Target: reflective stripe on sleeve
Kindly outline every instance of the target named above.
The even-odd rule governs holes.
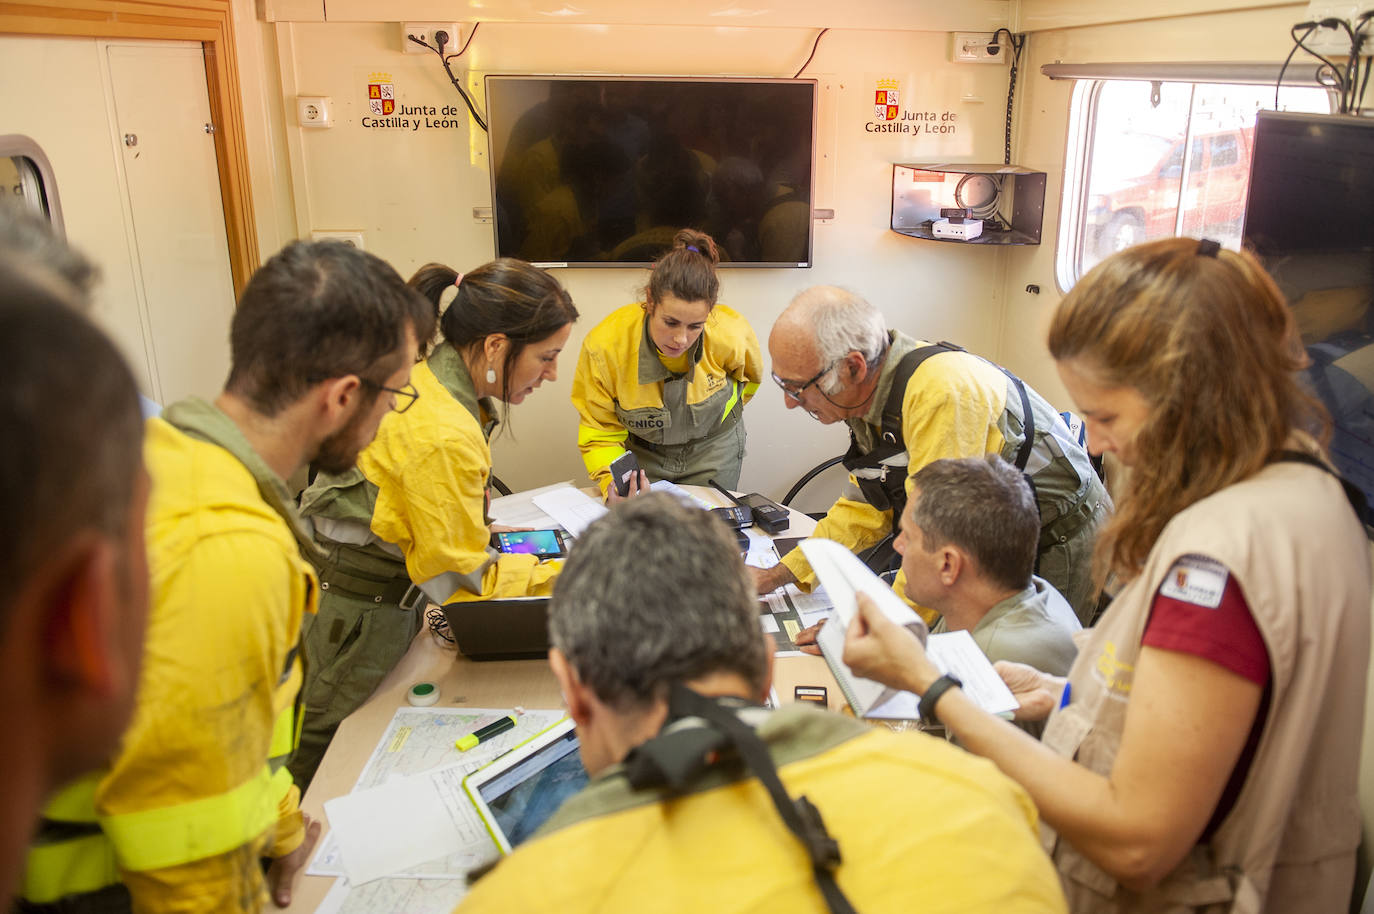
[[[584,463],[588,470],[589,474],[594,474],[599,470],[607,468],[616,459],[628,451],[625,447],[618,446],[609,446],[583,451],[583,457]]]
[[[43,818],[66,822],[95,822],[95,793],[105,772],[102,771],[88,775],[66,786],[50,799],[43,811]]]
[[[120,882],[113,846],[104,834],[97,833],[45,845],[34,845],[29,849],[22,891],[22,899],[35,904],[51,903],[70,895],[89,893]]]
[[[578,446],[580,447],[600,442],[623,442],[628,440],[628,431],[624,429],[612,429],[596,428],[584,425],[578,425]]]
[[[35,904],[50,903],[69,895],[93,892],[119,882],[119,876],[113,848],[96,823],[94,800],[96,790],[105,773],[101,771],[88,775],[59,791],[46,806],[36,839],[29,849],[21,894],[24,899]]]
[[[303,715],[296,715],[296,702],[293,701],[278,714],[274,722],[273,731],[269,748],[269,763],[274,770],[282,764],[295,748],[299,741],[300,723],[303,719]]]
[[[277,820],[279,799],[291,786],[291,775],[284,767],[274,774],[264,765],[251,779],[224,793],[173,806],[100,817],[100,824],[115,846],[117,858],[123,868],[136,871],[161,869],[228,852],[263,834]]]
[[[722,424],[730,415],[736,404],[740,401],[742,385],[737,382],[732,385],[732,393],[723,410],[720,420]]]

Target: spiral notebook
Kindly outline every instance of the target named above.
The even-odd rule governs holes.
[[[918,719],[918,696],[908,691],[893,689],[855,674],[842,660],[847,629],[857,610],[857,594],[863,593],[871,597],[890,620],[921,635],[925,627],[913,609],[843,545],[821,538],[810,538],[800,545],[834,605],[833,619],[821,629],[816,641],[839,687],[858,717],[880,719]],[[956,631],[926,637],[927,654],[941,671],[957,676],[964,684],[962,691],[989,713],[1009,716],[1019,704],[967,631]]]

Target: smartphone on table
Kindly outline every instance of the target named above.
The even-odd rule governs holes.
[[[563,531],[552,529],[505,531],[496,534],[499,552],[515,554],[532,554],[542,558],[558,557],[566,554],[566,539]]]

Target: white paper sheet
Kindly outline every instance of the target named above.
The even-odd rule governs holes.
[[[696,507],[708,509],[716,506],[689,492],[680,486],[668,480],[658,480],[650,483],[650,490],[657,492],[661,492],[674,495],[688,503]]]
[[[523,527],[535,529],[546,529],[557,525],[556,521],[548,514],[535,505],[533,499],[537,496],[559,489],[572,487],[572,483],[568,481],[492,499],[488,508],[495,523],[513,527]]]
[[[316,914],[376,914],[380,912],[404,912],[408,914],[448,914],[467,893],[467,879],[413,879],[391,878],[376,880],[364,886],[352,887],[346,878],[338,878],[316,910]]]
[[[526,710],[515,727],[465,753],[458,753],[453,745],[457,738],[508,713],[508,709],[444,708],[401,707],[395,713],[353,789],[356,792],[459,762],[470,773],[551,725],[564,716],[560,710]],[[481,840],[474,842],[474,847],[412,866],[399,875],[414,879],[446,880],[460,877],[496,851],[495,846],[478,821],[474,828],[481,829]],[[341,876],[345,874],[343,855],[335,831],[329,830],[322,839],[307,871],[309,875]]]
[[[892,699],[897,691],[878,682],[857,676],[842,661],[846,630],[857,610],[857,594],[862,593],[870,597],[888,618],[899,625],[920,624],[920,618],[894,591],[846,548],[828,539],[813,537],[803,541],[800,547],[829,594],[834,606],[834,615],[818,633],[817,642],[844,694],[858,715],[866,716]]]
[[[865,715],[865,719],[906,720],[916,720],[920,719],[919,710],[919,697],[908,691],[897,691],[889,698],[875,706]]]
[[[768,569],[778,564],[779,558],[770,536],[757,527],[749,527],[745,531],[749,539],[749,549],[744,561],[746,565],[763,569]]]
[[[988,713],[1006,715],[1015,711],[1019,703],[967,630],[959,630],[929,636],[926,652],[943,673],[951,673],[961,680],[964,693]]]
[[[971,636],[967,630],[929,635],[926,647],[928,655],[942,673],[952,673],[962,681],[964,693],[987,712],[1009,717],[1018,705],[1017,701]],[[915,720],[919,718],[919,697],[909,691],[899,691],[873,708],[864,717],[873,719]]]
[[[531,498],[535,505],[554,519],[557,523],[574,536],[580,535],[590,523],[605,514],[607,509],[604,505],[569,485],[554,487]]]
[[[802,627],[809,627],[830,616],[833,609],[833,605],[827,592],[820,586],[815,587],[811,593],[803,592],[791,583],[768,594],[761,598],[775,611],[786,601],[790,603],[804,623]]]
[[[460,789],[463,772],[450,767],[414,776],[397,778],[377,787],[325,801],[324,808],[342,856],[342,863],[351,885],[358,886],[440,857],[460,853],[482,837],[480,820]]]

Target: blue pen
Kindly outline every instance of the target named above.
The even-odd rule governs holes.
[[[1061,710],[1069,705],[1071,698],[1071,683],[1066,680],[1065,685],[1063,690],[1059,707]]]

